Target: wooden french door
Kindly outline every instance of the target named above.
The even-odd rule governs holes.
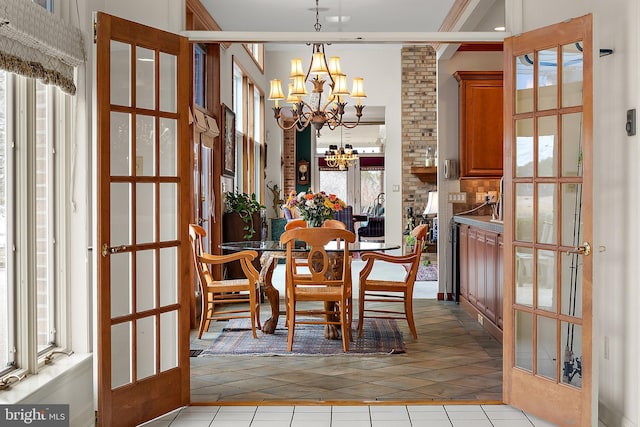
[[[589,255],[592,236],[592,17],[588,15],[505,39],[504,89],[505,169],[505,258],[512,261],[505,263],[504,369],[504,402],[562,426],[592,426],[592,259]]]
[[[186,38],[98,12],[96,50],[97,66],[97,126],[98,130],[97,167],[98,194],[97,239],[100,252],[98,259],[98,426],[133,426],[189,403],[189,244],[187,239],[190,201],[190,153],[188,131],[189,50]]]

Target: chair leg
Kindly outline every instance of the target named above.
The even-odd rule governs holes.
[[[290,302],[287,308],[287,314],[286,316],[288,325],[287,348],[290,353],[292,351],[293,341],[295,329],[295,300],[294,302],[290,296]]]
[[[413,313],[413,309],[412,296],[406,295],[405,293],[405,315],[407,319],[409,327],[414,339],[417,339],[417,333]]]
[[[350,326],[347,320],[348,316],[347,299],[343,298],[341,302],[340,320],[342,327],[342,336],[343,348],[344,352],[348,352],[349,348],[349,340],[350,332],[346,329],[351,327]]]
[[[255,316],[257,324],[257,329],[262,330],[262,326],[260,320],[260,307],[262,300],[262,294],[260,290],[260,288],[259,287],[256,291],[257,298],[257,302],[253,311],[255,311]]]
[[[255,314],[256,304],[256,296],[257,296],[255,291],[249,293],[250,315],[251,326],[253,338],[257,340],[256,325],[256,318]]]
[[[213,311],[213,304],[209,300],[209,295],[203,292],[201,296],[202,300],[201,301],[201,316],[199,328],[198,339],[202,339],[201,338],[203,334],[208,329],[210,323],[209,316],[209,310]]]
[[[363,329],[364,312],[365,298],[365,293],[362,287],[360,287],[359,296],[359,307],[358,328],[358,338],[361,338]]]

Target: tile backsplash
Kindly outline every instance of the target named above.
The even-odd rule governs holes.
[[[499,191],[500,183],[500,179],[465,179],[460,181],[460,192],[464,192],[467,193],[467,203],[457,203],[453,204],[453,214],[455,215],[476,208],[484,202],[476,202],[476,193],[486,193],[489,191]],[[491,215],[491,210],[489,206],[486,206],[470,214],[471,215]]]

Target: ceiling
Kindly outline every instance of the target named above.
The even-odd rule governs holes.
[[[318,18],[322,32],[396,32],[400,33],[421,32],[437,32],[456,0],[318,0]],[[315,32],[314,25],[316,21],[316,0],[296,0],[292,1],[272,0],[201,0],[201,2],[224,31],[269,32]],[[456,31],[493,31],[496,26],[504,25],[504,0],[471,0],[468,4],[473,4],[474,10],[470,17],[463,18],[464,22],[458,25]],[[343,129],[342,139],[347,143],[353,144],[354,148],[379,145],[384,139],[384,128],[377,125],[360,125],[352,129]],[[330,144],[340,144],[340,130],[332,131],[326,128],[321,131],[322,136],[318,141],[318,147],[322,149]],[[292,44],[265,43],[267,53],[271,50],[290,49]],[[375,116],[384,118],[384,107],[368,106],[365,110],[378,109]]]

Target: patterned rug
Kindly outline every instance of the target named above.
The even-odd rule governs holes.
[[[438,268],[436,263],[432,263],[428,265],[421,264],[419,265],[418,270],[415,281],[438,281]],[[403,265],[406,271],[410,270],[408,265]]]
[[[438,281],[438,269],[437,264],[431,263],[430,265],[426,266],[422,264],[419,266],[416,278],[416,281]]]
[[[264,334],[258,331],[258,339],[253,338],[248,319],[234,319],[229,321],[227,325],[209,347],[197,357],[209,357],[235,355],[284,356],[289,355],[326,355],[392,354],[405,353],[405,347],[402,333],[398,328],[395,320],[383,319],[365,319],[362,338],[357,338],[357,332],[354,327],[353,337],[354,341],[349,343],[349,353],[343,353],[342,340],[329,340],[324,338],[324,325],[296,325],[293,347],[293,352],[287,352],[287,330],[284,326],[284,316],[281,316],[274,334]]]

